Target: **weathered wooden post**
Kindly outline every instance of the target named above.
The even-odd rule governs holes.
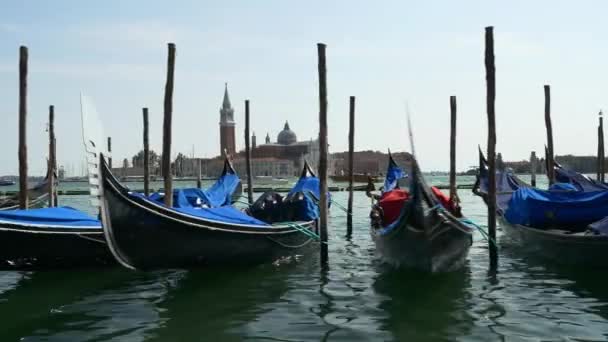
[[[597,135],[598,141],[597,145],[596,166],[596,180],[597,182],[601,182],[601,154],[601,136],[599,124],[598,123],[597,130]]]
[[[456,129],[457,111],[457,107],[456,96],[450,96],[450,124],[451,122],[450,131],[450,167],[449,180],[450,194],[449,192],[450,200],[454,203],[458,202],[457,188],[456,181]]]
[[[201,159],[197,158],[197,188],[202,188],[201,171],[202,166],[201,165]]]
[[[554,167],[554,149],[553,144],[552,125],[551,121],[550,92],[550,85],[544,85],[545,105],[545,121],[547,136],[547,176],[549,180],[549,185],[553,184],[555,180]]]
[[[327,200],[327,156],[328,152],[327,133],[327,106],[326,59],[326,45],[322,43],[317,43],[318,53],[319,94],[319,102],[320,106],[319,115],[319,162],[318,167],[320,183],[320,218],[319,222],[321,246],[321,265],[326,266],[328,262],[328,234],[327,227],[328,223]]]
[[[109,156],[108,159],[108,163],[111,170],[113,166],[112,161],[112,146],[111,137],[107,137],[107,151]]]
[[[165,87],[164,104],[163,138],[162,167],[164,179],[164,190],[165,194],[164,199],[164,204],[168,207],[173,207],[173,200],[171,162],[171,148],[172,132],[171,128],[172,124],[172,103],[174,78],[175,58],[175,43],[168,43],[167,77]]]
[[[605,179],[605,158],[604,141],[603,120],[603,116],[601,110],[599,113],[598,140],[598,145],[599,153],[598,157],[599,167],[599,178],[598,178],[601,183],[604,183]]]
[[[55,198],[55,177],[56,167],[55,144],[54,121],[54,107],[52,104],[49,108],[49,124],[48,128],[49,134],[49,150],[48,171],[49,173],[48,178],[49,184],[48,195],[49,193],[48,206],[51,207],[56,207]]]
[[[349,107],[349,133],[348,137],[349,141],[348,162],[349,191],[347,213],[347,236],[351,237],[353,228],[352,225],[353,201],[354,171],[354,149],[355,119],[355,96],[350,96]]]
[[[19,147],[18,151],[19,167],[19,205],[21,209],[28,209],[28,184],[27,175],[28,171],[27,156],[26,130],[27,120],[27,85],[28,63],[28,48],[25,46],[21,46],[19,52],[19,127]]]
[[[144,153],[143,158],[144,158],[143,162],[144,184],[144,193],[146,197],[149,196],[150,189],[149,188],[149,180],[150,176],[149,165],[149,123],[148,108],[142,108],[143,116],[143,146],[144,144],[143,151]]]
[[[245,100],[245,131],[244,136],[245,134],[245,149],[247,180],[247,187],[248,203],[251,204],[253,203],[253,197],[252,174],[251,158],[250,135],[250,104],[249,100]]]
[[[494,50],[493,27],[485,27],[485,67],[486,71],[487,99],[488,137],[487,146],[489,175],[488,176],[488,224],[490,264],[491,269],[496,269],[498,259],[497,246],[495,245],[496,237],[496,151],[495,153],[496,139],[495,106],[495,71]]]
[[[537,164],[537,160],[535,151],[533,151],[531,152],[530,161],[530,165],[531,171],[530,169],[531,177],[531,185],[532,187],[536,187],[536,178]]]

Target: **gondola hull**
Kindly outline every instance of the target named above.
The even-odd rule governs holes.
[[[583,233],[571,233],[561,230],[545,230],[537,229],[520,225],[515,225],[508,223],[504,217],[499,216],[500,226],[508,238],[525,252],[553,262],[558,264],[567,265],[584,265],[591,268],[604,268],[608,267],[608,261],[606,258],[606,251],[608,251],[608,236],[587,234]]]
[[[112,259],[104,240],[101,227],[93,232],[87,230],[75,231],[71,228],[65,229],[58,227],[51,229],[45,227],[38,229],[36,227],[13,224],[0,223],[0,260],[18,263],[25,262],[36,265],[83,264],[89,264],[106,263]]]
[[[431,273],[451,272],[464,266],[472,241],[471,234],[466,227],[460,227],[455,223],[446,220],[443,222],[439,222],[433,230],[427,231],[418,229],[409,224],[405,224],[386,235],[381,235],[376,229],[372,228],[371,234],[376,246],[376,254],[382,261],[395,267],[412,268]]]
[[[104,231],[107,242],[116,259],[124,266],[136,269],[147,269],[165,267],[178,267],[215,264],[252,264],[275,260],[280,257],[302,252],[314,239],[303,233],[301,229],[316,230],[316,222],[312,221],[298,224],[298,228],[287,226],[252,227],[245,225],[236,225],[214,221],[206,221],[194,216],[185,215],[176,211],[138,197],[131,196],[117,181],[104,164],[102,168],[102,184],[101,209]]]

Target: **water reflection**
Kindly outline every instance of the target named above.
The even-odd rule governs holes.
[[[394,340],[401,341],[426,341],[453,340],[455,336],[466,335],[470,328],[470,321],[467,317],[463,317],[467,299],[467,291],[470,287],[470,272],[468,264],[463,271],[446,274],[431,275],[414,271],[397,270],[383,267],[373,286],[376,292],[384,296],[378,306],[387,313],[386,318],[382,320],[382,328],[392,333]]]

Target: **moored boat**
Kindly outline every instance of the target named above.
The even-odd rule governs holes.
[[[50,178],[48,174],[49,170],[45,178],[37,184],[28,190],[28,208],[40,208],[46,206],[48,203],[48,193],[50,184],[49,181]],[[0,199],[0,211],[7,210],[12,210],[19,209],[19,193]],[[53,179],[57,179],[56,177]],[[56,184],[57,187],[57,181]]]
[[[496,178],[497,198],[497,214],[500,225],[507,237],[522,247],[523,251],[559,264],[576,265],[582,267],[608,267],[608,262],[605,257],[608,246],[608,191],[603,189],[603,185],[596,182],[585,176],[556,164],[555,167],[557,181],[565,183],[556,183],[547,190],[543,190],[531,187],[521,180],[509,170],[497,170]],[[485,158],[480,151],[480,167],[477,181],[473,191],[487,203],[488,170]]]
[[[438,190],[431,189],[426,183],[414,158],[409,176],[409,192],[398,189],[397,180],[401,177],[394,177],[401,171],[389,155],[389,165],[383,194],[379,199],[379,203],[373,207],[370,217],[372,218],[371,235],[376,247],[376,252],[381,260],[393,266],[412,268],[432,273],[447,272],[459,269],[464,266],[472,240],[472,228],[464,221],[456,207],[448,208],[450,204],[440,200]],[[394,211],[389,216],[388,210]],[[383,200],[388,201],[385,207]]]
[[[0,186],[9,186],[14,185],[17,183],[13,180],[7,179],[0,179]]]
[[[249,264],[273,260],[282,256],[290,255],[304,247],[314,240],[313,234],[316,229],[316,220],[302,222],[288,222],[272,224],[251,217],[231,206],[215,208],[170,208],[124,188],[112,174],[102,155],[100,159],[100,193],[101,215],[106,240],[114,257],[125,267],[133,269],[146,269],[162,267],[178,267],[205,264]]]

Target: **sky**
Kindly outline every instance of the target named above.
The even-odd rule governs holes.
[[[457,95],[458,107],[457,166],[460,171],[476,164],[478,143],[486,148],[487,125],[485,101],[484,26],[495,26],[497,149],[506,160],[526,160],[533,149],[540,154],[545,143],[543,84],[551,84],[554,141],[556,154],[594,154],[597,149],[597,112],[608,107],[608,29],[605,23],[608,1],[358,1],[297,1],[271,0],[249,1],[125,1],[114,0],[96,1],[5,1],[0,12],[0,147],[0,175],[18,173],[18,52],[20,44],[29,47],[27,142],[30,175],[44,174],[48,145],[46,129],[49,105],[55,106],[58,163],[74,174],[82,173],[84,156],[81,130],[79,95],[82,91],[93,99],[102,118],[104,134],[113,137],[113,160],[129,159],[142,148],[142,107],[149,107],[151,149],[162,150],[162,115],[168,41],[177,45],[174,99],[172,152],[207,158],[219,154],[219,110],[226,81],[235,110],[237,149],[243,148],[244,99],[251,100],[251,126],[261,142],[268,132],[274,142],[286,119],[301,141],[318,135],[318,101],[317,42],[327,43],[328,122],[330,153],[348,149],[348,96],[356,96],[355,150],[410,151],[407,135],[406,102],[410,109],[418,160],[424,170],[448,170],[449,160],[449,95]]]

